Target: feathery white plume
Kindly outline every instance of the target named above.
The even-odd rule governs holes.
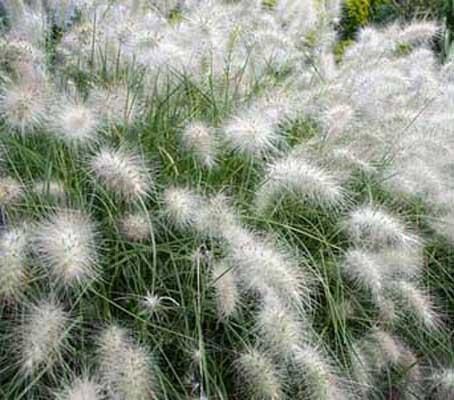
[[[99,353],[101,377],[103,385],[107,390],[110,396],[119,400],[143,400],[156,398],[156,379],[153,372],[153,364],[147,349],[134,342],[127,330],[115,325],[111,325],[103,331],[99,340]]]
[[[165,190],[163,197],[165,212],[171,222],[180,228],[188,228],[194,225],[196,222],[203,202],[200,196],[191,190],[183,187],[170,187]]]
[[[240,154],[253,157],[259,157],[271,152],[275,151],[278,144],[281,138],[276,128],[270,120],[257,113],[257,110],[252,110],[243,115],[237,116],[231,119],[223,129],[225,139],[229,147],[234,151]]]
[[[323,112],[321,116],[321,123],[325,131],[328,138],[335,138],[343,134],[347,128],[348,128],[355,116],[354,109],[350,105],[344,104],[335,104]]]
[[[151,238],[153,234],[153,226],[150,220],[150,216],[146,213],[142,212],[136,212],[127,214],[122,217],[119,222],[119,228],[122,235],[128,240],[134,242],[140,242],[145,241]]]
[[[56,394],[56,400],[102,400],[102,387],[96,381],[91,379],[87,377],[81,377],[73,380],[71,384],[61,392]]]
[[[454,368],[443,368],[434,373],[431,378],[432,382],[433,390],[437,400],[444,400],[453,398],[454,394]]]
[[[383,287],[384,272],[382,266],[374,253],[373,253],[358,249],[351,249],[346,252],[344,261],[342,265],[343,270],[350,279],[356,281],[371,291],[374,297],[378,296],[382,293]]]
[[[270,351],[274,355],[282,359],[286,359],[293,352],[294,348],[300,344],[304,338],[306,326],[302,320],[296,316],[294,312],[288,307],[270,290],[261,302],[261,308],[257,316],[256,324],[260,339]]]
[[[430,330],[436,329],[440,327],[440,317],[436,311],[431,297],[413,283],[405,281],[399,281],[394,284],[392,290],[397,302],[401,305],[402,309],[401,315],[403,318],[407,317],[407,313],[409,312],[425,327]]]
[[[439,31],[439,27],[436,23],[428,21],[419,21],[408,25],[398,32],[396,39],[402,42],[411,44],[415,44],[428,43],[434,40],[435,36]]]
[[[215,289],[217,309],[218,315],[221,320],[229,317],[234,314],[238,306],[239,298],[240,296],[234,270],[233,271],[225,261],[219,261],[213,265],[212,272],[212,285]]]
[[[30,133],[41,127],[46,119],[49,99],[47,89],[39,79],[35,79],[28,82],[28,81],[12,84],[3,89],[0,95],[0,116],[10,128],[22,134]]]
[[[26,283],[26,278],[27,274],[26,270],[28,247],[28,234],[25,226],[10,228],[0,231],[0,297],[8,299],[16,299],[21,295]]]
[[[414,234],[410,233],[406,226],[397,218],[380,208],[371,206],[363,206],[351,212],[348,219],[345,224],[348,233],[352,241],[357,244],[376,248],[380,248],[384,246],[403,247],[409,247],[418,245],[420,241]]]
[[[319,167],[308,161],[294,156],[290,156],[278,160],[268,165],[267,172],[265,179],[257,194],[257,202],[259,210],[264,210],[283,196],[288,194],[292,195],[296,198],[305,200],[317,205],[328,206],[335,206],[341,203],[344,199],[344,191],[336,177],[332,174],[324,169]]]
[[[293,361],[297,367],[299,372],[303,378],[304,385],[303,394],[304,398],[311,400],[339,400],[348,399],[347,394],[341,386],[339,379],[334,371],[334,369],[317,348],[307,345],[296,346],[293,351]]]
[[[95,113],[85,104],[79,101],[65,98],[53,107],[49,120],[49,124],[56,137],[70,144],[83,144],[93,142],[96,138],[96,132],[99,122]]]
[[[202,165],[208,168],[213,168],[216,164],[216,159],[217,145],[214,130],[201,122],[193,122],[186,126],[182,133],[182,143],[187,152],[191,152]]]
[[[44,266],[48,269],[52,276],[65,285],[71,286],[88,282],[97,276],[98,240],[98,236],[96,228],[90,217],[81,211],[69,210],[63,209],[52,214],[45,220],[40,223],[35,229],[32,239],[34,246],[34,250]]]
[[[245,391],[248,399],[255,400],[280,400],[284,398],[282,378],[279,372],[275,367],[275,363],[263,353],[256,349],[251,348],[241,354],[237,361],[238,374],[243,386],[245,385]]]
[[[279,298],[283,299],[289,304],[300,305],[305,302],[305,297],[307,294],[307,282],[305,274],[298,262],[283,251],[279,251],[271,242],[263,239],[243,228],[239,227],[235,229],[229,228],[225,233],[227,242],[227,257],[229,264],[235,266],[240,286],[257,294],[263,297],[267,295],[270,290],[274,291]]]
[[[14,206],[20,200],[21,200],[25,193],[24,190],[24,186],[19,182],[15,179],[10,177],[0,177],[0,206]]]
[[[123,198],[127,201],[133,201],[142,200],[149,195],[153,188],[153,181],[150,170],[142,156],[138,154],[121,147],[117,149],[112,149],[106,148],[102,149],[92,158],[90,163],[91,171],[98,180],[109,190]]]
[[[38,372],[42,368],[50,368],[55,362],[61,358],[62,353],[68,334],[68,314],[57,304],[51,301],[44,301],[37,304],[31,305],[28,309],[25,316],[24,321],[17,332],[19,338],[18,349],[20,356],[21,369],[27,374],[33,374]]]

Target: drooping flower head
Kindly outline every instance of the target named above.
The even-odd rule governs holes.
[[[239,290],[234,271],[229,267],[227,263],[221,261],[214,264],[212,268],[212,284],[215,290],[218,316],[221,320],[229,317],[234,314],[238,306],[239,298]]]
[[[237,361],[239,375],[245,386],[245,390],[250,400],[279,400],[283,398],[284,389],[282,379],[278,370],[276,370],[275,365],[271,359],[265,354],[256,349],[251,348],[241,354]]]
[[[18,349],[21,369],[27,374],[34,374],[39,372],[40,368],[51,368],[56,361],[60,360],[64,349],[68,334],[67,332],[69,319],[68,314],[63,310],[61,306],[52,301],[43,301],[28,307],[22,324],[17,331],[18,337]]]
[[[215,166],[216,162],[216,138],[213,129],[210,128],[205,124],[201,122],[194,122],[185,127],[182,133],[182,143],[186,151],[191,152],[200,163],[202,165],[207,168],[211,168]]]
[[[91,171],[97,180],[110,191],[129,202],[138,201],[142,201],[150,194],[153,189],[153,181],[150,169],[147,165],[142,155],[125,149],[121,147],[117,149],[112,149],[106,148],[102,149],[92,158],[90,163]]]
[[[157,382],[154,372],[153,361],[147,349],[134,341],[130,336],[127,330],[116,325],[111,325],[103,331],[99,340],[99,354],[101,378],[103,385],[111,397],[120,399],[129,400],[143,400],[156,398],[157,392]]]
[[[13,227],[0,231],[0,298],[15,299],[20,297],[26,284],[27,270],[26,271],[28,248],[28,232],[25,226]]]

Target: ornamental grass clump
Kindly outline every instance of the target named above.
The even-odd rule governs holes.
[[[434,45],[442,27],[428,20],[361,29],[341,57],[335,56],[336,28],[343,2],[335,0],[198,0],[164,1],[126,0],[22,1],[0,2],[0,240],[0,397],[7,399],[110,400],[199,399],[308,400],[449,399],[453,388],[454,240],[453,176],[454,166],[454,63],[440,64]]]

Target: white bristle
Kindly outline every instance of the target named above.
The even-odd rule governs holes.
[[[137,201],[142,200],[149,196],[153,188],[153,181],[150,170],[144,159],[141,155],[127,150],[123,148],[113,149],[104,148],[99,151],[91,160],[90,164],[91,170],[97,180],[109,190],[127,201]]]
[[[97,275],[98,243],[98,236],[96,227],[89,216],[80,211],[70,210],[60,210],[50,216],[36,227],[32,238],[33,248],[42,263],[52,276],[64,285],[69,286],[90,282]]]

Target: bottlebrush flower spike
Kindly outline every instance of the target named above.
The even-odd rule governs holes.
[[[103,148],[91,160],[90,165],[91,171],[96,179],[110,191],[129,202],[136,201],[142,201],[150,194],[153,189],[153,181],[150,169],[141,155],[120,147],[116,149]]]
[[[454,368],[442,368],[435,372],[431,377],[433,393],[436,400],[442,400],[449,399],[453,398],[454,394]]]
[[[397,218],[380,208],[371,206],[363,206],[353,211],[349,217],[345,224],[347,232],[354,243],[365,246],[377,248],[391,246],[396,248],[405,247],[419,246],[420,241],[414,234],[410,233],[406,226]]]
[[[292,155],[276,161],[268,165],[265,179],[257,194],[257,203],[259,210],[265,210],[285,195],[291,195],[299,199],[303,199],[316,205],[327,206],[335,206],[341,204],[345,197],[345,193],[338,180],[334,175],[324,169],[317,166],[310,162],[298,157]]]
[[[153,369],[153,363],[147,349],[135,343],[129,335],[128,331],[116,325],[111,325],[102,332],[99,342],[99,351],[101,378],[103,384],[110,396],[116,399],[127,400],[143,400],[156,398],[156,381]]]
[[[226,250],[229,264],[235,266],[239,284],[242,288],[265,298],[271,289],[279,298],[284,300],[286,304],[300,305],[306,302],[308,293],[307,278],[298,262],[283,251],[276,250],[275,245],[241,227],[234,229],[229,226],[225,233],[227,242]]]
[[[30,78],[30,81],[26,80],[24,82],[14,83],[7,86],[0,91],[0,118],[4,120],[7,126],[14,131],[17,131],[23,135],[34,132],[38,128],[42,127],[47,118],[47,114],[49,102],[49,96],[44,83],[37,78]]]
[[[128,240],[134,242],[141,242],[145,241],[149,239],[153,236],[153,226],[150,220],[150,216],[146,213],[139,211],[140,212],[131,213],[127,214],[120,219],[119,224],[119,228],[122,235]]]
[[[91,379],[87,377],[81,377],[73,380],[73,382],[66,388],[63,391],[56,393],[56,400],[103,400],[102,387],[96,381]]]
[[[25,193],[23,185],[15,179],[10,177],[0,177],[0,206],[12,206],[17,205],[17,202],[21,200]]]
[[[281,375],[275,367],[275,363],[265,354],[256,349],[250,348],[241,354],[237,361],[238,374],[242,383],[246,388],[247,398],[253,400],[280,400],[284,399],[283,383]]]
[[[95,224],[88,215],[80,211],[63,209],[52,214],[35,228],[32,240],[35,252],[42,263],[49,271],[51,275],[65,286],[72,286],[89,282],[97,276],[98,243],[98,236]]]
[[[216,156],[217,148],[215,133],[213,129],[201,122],[194,122],[186,126],[182,133],[182,143],[185,150],[192,153],[202,166],[209,168],[213,168],[216,164]]]
[[[297,367],[303,379],[304,385],[304,389],[302,395],[309,400],[317,400],[321,399],[328,400],[341,400],[350,398],[340,383],[339,379],[330,363],[321,353],[318,349],[309,345],[296,346],[293,351],[293,361]]]
[[[234,314],[238,306],[240,294],[236,280],[235,272],[225,261],[218,261],[213,265],[212,272],[212,285],[215,289],[217,309],[219,319],[226,319]]]
[[[291,309],[273,293],[271,288],[261,302],[261,308],[257,316],[256,328],[260,335],[261,340],[272,354],[280,357],[284,359],[293,353],[294,348],[300,344],[304,338],[304,335],[307,331],[304,321],[296,316],[294,310]]]
[[[401,315],[403,318],[408,317],[406,313],[410,312],[423,326],[430,330],[439,329],[441,321],[440,317],[436,311],[431,297],[413,283],[405,281],[395,282],[392,288],[393,295],[396,297],[396,301],[401,305],[402,309]]]
[[[68,98],[64,98],[54,106],[49,119],[49,125],[55,136],[59,139],[71,145],[76,144],[85,144],[90,143],[96,140],[96,131],[100,123],[96,115],[92,109],[80,101]]]
[[[170,187],[165,190],[163,197],[165,213],[171,222],[178,227],[182,229],[194,226],[197,222],[200,208],[204,206],[204,203],[202,198],[192,190],[182,187]]]
[[[257,114],[257,110],[254,109],[241,115],[232,118],[223,129],[225,139],[228,146],[234,151],[240,154],[252,157],[260,157],[276,150],[276,147],[281,138],[277,130],[272,121]]]
[[[28,248],[28,239],[27,228],[24,226],[19,226],[0,231],[0,297],[4,299],[11,300],[19,298],[22,294],[26,281],[27,272],[26,271]]]
[[[419,21],[408,25],[398,32],[396,39],[402,42],[412,44],[421,44],[428,43],[433,41],[440,29],[436,23],[428,21]]]
[[[342,264],[343,271],[350,279],[359,283],[364,287],[369,289],[375,298],[381,295],[384,287],[384,276],[385,272],[383,266],[376,257],[376,254],[360,249],[351,249],[346,252],[344,261]]]
[[[69,317],[67,313],[63,310],[61,306],[52,301],[44,301],[29,306],[27,310],[22,324],[17,331],[18,341],[18,352],[20,356],[20,364],[24,373],[29,374],[34,374],[38,372],[43,368],[49,368],[53,366],[56,361],[61,359],[62,355],[68,335],[68,327]]]

